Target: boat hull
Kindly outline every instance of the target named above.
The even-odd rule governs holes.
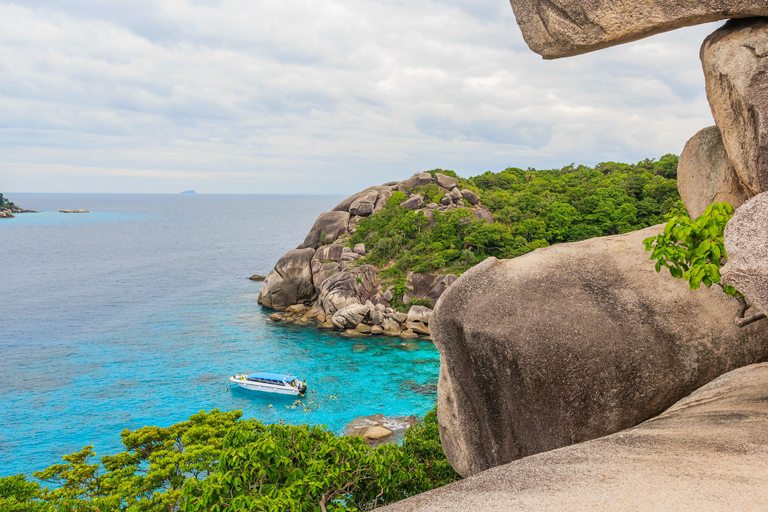
[[[238,378],[238,376],[230,377],[230,381],[247,390],[288,395],[299,395],[300,393],[298,389],[294,387],[273,385],[266,383],[250,381]]]

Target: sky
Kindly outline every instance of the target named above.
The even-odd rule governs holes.
[[[143,0],[29,0],[0,2],[0,192],[84,192],[175,193],[192,188],[199,193],[347,194],[434,168],[451,169],[466,177],[510,167],[559,168],[571,163],[593,165],[602,161],[634,162],[681,151],[686,141],[700,129],[714,124],[706,99],[698,50],[704,38],[721,24],[692,27],[576,57],[546,61],[527,48],[506,0]]]

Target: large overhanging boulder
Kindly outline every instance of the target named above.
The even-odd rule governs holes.
[[[691,512],[763,511],[768,500],[768,472],[765,467],[768,450],[768,364],[764,363],[729,372],[680,401],[661,415],[638,426],[610,436],[532,456],[399,502],[379,510],[383,512],[464,512],[468,511],[543,512],[585,511],[596,512],[680,511]]]
[[[715,121],[721,131],[726,151],[741,181],[752,195],[768,191],[768,19],[731,20],[707,38],[701,49],[701,58],[705,76],[706,92]]]
[[[313,225],[304,241],[298,248],[310,248],[314,249],[323,244],[329,243],[348,233],[350,216],[350,213],[345,211],[333,211],[320,214]]]
[[[677,175],[678,190],[689,214],[693,218],[700,216],[711,203],[725,202],[736,208],[743,204],[752,194],[743,187],[735,170],[729,159],[722,141],[721,133],[717,126],[711,126],[700,131],[689,140],[680,156]]]
[[[266,307],[281,311],[292,305],[311,301],[315,298],[315,293],[312,276],[311,260],[315,250],[311,248],[291,250],[279,259],[274,268],[265,279],[257,302]]]
[[[442,442],[447,458],[462,477],[533,454],[604,436],[637,424],[657,414],[697,388],[729,370],[768,359],[768,327],[761,321],[740,329],[732,322],[739,305],[718,288],[690,290],[685,280],[672,278],[668,272],[656,273],[641,240],[661,232],[661,225],[632,233],[552,246],[509,260],[488,259],[465,273],[441,296],[429,326],[442,359],[438,389],[438,417]]]
[[[760,16],[768,16],[768,1],[761,0],[654,0],[510,0],[512,7],[526,43],[535,52],[548,59],[573,56],[632,41],[663,32],[687,26],[727,19]]]

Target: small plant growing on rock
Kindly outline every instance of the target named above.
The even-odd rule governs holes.
[[[656,261],[655,268],[658,273],[665,266],[673,277],[686,279],[691,289],[698,289],[702,283],[709,288],[713,283],[721,286],[724,292],[736,298],[741,306],[734,321],[740,328],[765,317],[765,313],[758,313],[747,317],[743,316],[749,307],[744,296],[734,288],[721,283],[720,268],[727,262],[727,255],[724,246],[724,230],[727,223],[733,215],[733,209],[728,203],[714,203],[707,208],[703,214],[695,219],[691,219],[687,214],[676,210],[672,212],[663,232],[657,236],[647,238],[643,242],[647,251],[651,251],[651,259]]]

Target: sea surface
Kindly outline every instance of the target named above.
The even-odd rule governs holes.
[[[254,273],[267,274],[278,258],[301,242],[319,213],[329,210],[343,198],[327,196],[53,194],[7,194],[17,205],[42,212],[0,221],[0,476],[41,470],[86,445],[94,445],[98,456],[121,451],[120,431],[148,425],[169,426],[201,410],[242,410],[245,417],[271,422],[322,424],[341,434],[346,423],[359,416],[381,413],[392,416],[423,415],[435,404],[439,354],[430,342],[418,341],[418,350],[407,350],[396,338],[374,337],[354,340],[316,329],[274,325],[256,301],[261,285],[246,278]],[[310,391],[299,405],[294,397],[252,393],[229,385],[229,375],[260,370],[295,373],[307,381]],[[89,214],[61,214],[58,209],[89,209]]]

